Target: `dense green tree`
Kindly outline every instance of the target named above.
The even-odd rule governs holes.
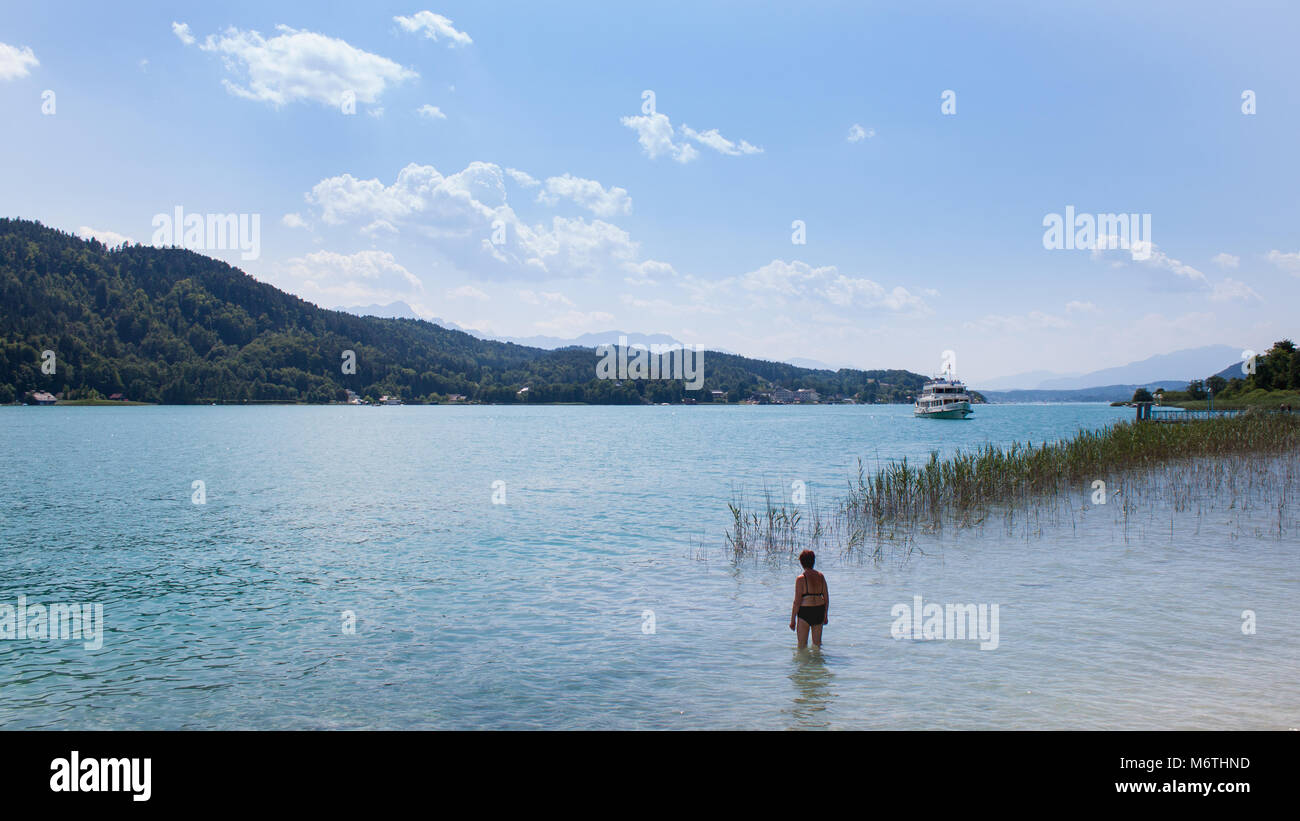
[[[1289,338],[1274,342],[1273,347],[1253,360],[1253,373],[1248,372],[1242,377],[1234,377],[1226,381],[1217,375],[1206,380],[1207,387],[1214,387],[1215,397],[1230,399],[1258,390],[1300,390],[1300,352]]]

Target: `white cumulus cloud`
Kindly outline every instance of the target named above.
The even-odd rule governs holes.
[[[674,142],[674,129],[667,115],[655,112],[647,115],[622,117],[620,121],[623,125],[637,132],[638,142],[648,158],[656,159],[660,156],[669,156],[681,163],[686,163],[698,157],[699,152],[687,142]]]
[[[483,276],[529,279],[553,277],[584,277],[625,271],[625,265],[640,262],[638,246],[621,227],[599,219],[553,217],[550,223],[530,224],[520,219],[508,202],[503,168],[495,164],[475,161],[458,173],[445,175],[432,166],[411,164],[401,170],[391,185],[376,179],[357,179],[347,173],[319,181],[305,197],[326,224],[376,228],[429,243],[462,271]],[[593,208],[621,208],[620,194],[590,201]]]
[[[136,243],[131,237],[109,230],[97,229],[87,226],[80,226],[74,234],[85,239],[95,239],[109,247],[115,247],[127,243]]]
[[[524,187],[535,187],[541,184],[539,181],[526,172],[512,168],[505,168],[505,173],[510,177],[518,184]]]
[[[375,103],[388,87],[419,76],[416,72],[382,56],[367,52],[337,38],[280,25],[276,29],[278,34],[268,39],[256,31],[244,31],[231,27],[221,34],[208,36],[199,46],[203,51],[222,55],[224,68],[237,79],[223,79],[223,84],[231,94],[278,107],[296,101],[307,100],[338,107],[349,93],[363,103]],[[176,33],[184,43],[194,40],[186,28]]]
[[[611,217],[631,212],[632,204],[631,199],[626,189],[619,187],[604,188],[598,181],[575,177],[566,173],[562,176],[547,178],[545,187],[538,195],[537,200],[543,204],[554,205],[562,199],[568,199],[602,217]]]
[[[30,47],[18,47],[0,42],[0,82],[28,76],[31,68],[39,65],[39,61]]]

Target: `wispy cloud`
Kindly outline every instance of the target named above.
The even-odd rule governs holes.
[[[1266,257],[1268,261],[1280,269],[1288,272],[1294,275],[1300,276],[1300,252],[1283,252],[1276,250],[1271,250]]]
[[[187,23],[181,23],[173,21],[171,25],[174,34],[184,45],[191,45],[195,43],[196,39],[193,35],[189,26]]]
[[[447,291],[446,296],[451,299],[462,299],[489,300],[488,294],[478,288],[471,285],[464,285]]]
[[[1261,299],[1260,295],[1247,284],[1231,278],[1226,278],[1221,282],[1215,283],[1211,292],[1210,299],[1214,301],[1230,301],[1234,300],[1247,301],[1257,301]]]
[[[681,131],[689,139],[723,154],[733,156],[762,153],[763,149],[757,147],[744,140],[734,142],[722,136],[716,128],[703,132],[698,132],[683,123]]]
[[[855,123],[850,127],[847,138],[847,142],[854,143],[859,142],[863,140],[873,138],[876,133],[874,129],[868,129],[859,124]]]
[[[271,277],[273,283],[285,286],[321,304],[345,304],[384,303],[417,297],[425,290],[422,282],[398,262],[390,252],[367,250],[348,255],[327,251],[321,251],[290,259],[275,267]]]
[[[558,292],[537,292],[530,290],[522,290],[518,292],[520,299],[529,304],[536,305],[549,305],[556,304],[573,307],[574,305],[573,301],[563,294]]]
[[[424,37],[435,41],[442,40],[447,42],[449,46],[453,47],[472,44],[472,39],[467,33],[457,30],[449,18],[429,11],[420,11],[409,17],[396,16],[392,19],[405,31],[411,33],[423,33]]]
[[[533,323],[536,329],[553,336],[570,337],[592,332],[607,330],[609,324],[615,319],[612,314],[602,311],[591,311],[587,312],[572,310]]]
[[[700,132],[684,124],[676,130],[667,115],[659,112],[651,112],[643,115],[622,117],[620,122],[637,133],[639,145],[648,158],[655,159],[661,156],[668,156],[681,163],[687,163],[699,156],[699,152],[691,143],[701,145],[728,156],[739,156],[763,153],[763,149],[743,139],[737,141],[726,138],[715,128]]]
[[[1022,315],[1004,315],[988,314],[978,319],[962,323],[965,329],[986,332],[1021,333],[1032,330],[1045,329],[1063,329],[1069,327],[1071,323],[1067,319],[1041,311],[1031,311]]]
[[[816,267],[798,260],[786,261],[777,259],[759,268],[737,277],[722,280],[721,285],[726,288],[733,287],[741,292],[760,299],[774,297],[779,299],[812,300],[842,308],[861,309],[880,309],[897,312],[909,311],[924,312],[929,310],[923,299],[902,286],[888,288],[871,279],[842,274],[835,265]]]

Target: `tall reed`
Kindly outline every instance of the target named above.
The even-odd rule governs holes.
[[[770,492],[765,494],[764,512],[747,511],[741,498],[729,503],[733,522],[726,539],[735,555],[788,554],[823,543],[835,543],[849,552],[875,544],[867,553],[880,557],[882,541],[910,540],[920,529],[937,529],[948,523],[963,526],[980,524],[993,512],[1029,511],[1033,505],[1090,490],[1093,480],[1128,487],[1133,498],[1145,476],[1149,488],[1160,489],[1172,511],[1189,509],[1193,505],[1191,484],[1153,481],[1154,469],[1193,460],[1198,463],[1191,476],[1206,488],[1224,486],[1223,463],[1258,457],[1270,457],[1300,452],[1300,416],[1275,413],[1250,413],[1235,417],[1180,423],[1125,422],[1053,443],[1014,443],[1007,447],[988,446],[956,453],[943,461],[935,451],[920,465],[905,458],[887,464],[868,476],[861,463],[847,496],[828,513],[811,506],[774,505]],[[1287,487],[1275,487],[1280,529],[1288,497]],[[1290,466],[1271,482],[1287,485],[1294,478]],[[1126,524],[1131,498],[1121,499]]]

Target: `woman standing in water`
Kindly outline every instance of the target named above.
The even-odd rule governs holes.
[[[798,644],[800,648],[806,647],[810,629],[814,646],[821,647],[822,626],[828,623],[829,594],[824,575],[813,569],[816,554],[811,550],[805,550],[799,555],[799,560],[805,572],[796,578],[795,593],[790,622],[790,630],[797,630]]]

